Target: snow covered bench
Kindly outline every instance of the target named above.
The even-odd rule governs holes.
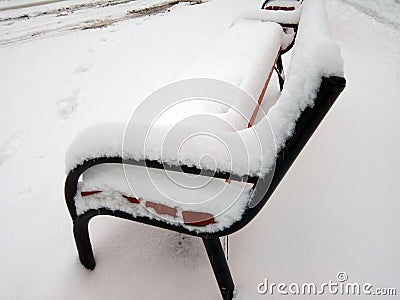
[[[301,5],[303,1],[299,0],[266,0],[263,4],[261,8],[263,9],[277,11],[293,11],[299,8]]]
[[[67,205],[74,224],[74,234],[80,260],[87,269],[94,269],[95,262],[88,232],[88,222],[97,215],[109,215],[139,222],[202,238],[224,300],[232,298],[234,286],[219,238],[236,232],[249,223],[263,207],[313,133],[345,86],[342,61],[338,47],[329,37],[324,2],[320,0],[307,0],[302,4],[296,41],[283,90],[274,90],[270,83],[275,68],[283,81],[281,67],[277,66],[282,50],[292,43],[281,27],[284,16],[277,22],[268,10],[255,12],[235,21],[223,36],[180,77],[184,80],[161,89],[151,96],[157,100],[172,90],[181,92],[178,97],[186,98],[193,94],[200,99],[210,95],[208,89],[227,86],[238,87],[226,103],[193,101],[186,106],[173,105],[164,118],[156,118],[162,109],[154,102],[139,108],[135,116],[129,123],[119,122],[94,125],[79,133],[67,152],[65,194]],[[192,83],[191,78],[203,78]],[[181,188],[177,182],[188,184]],[[185,174],[202,176],[189,177]],[[201,199],[209,200],[204,204]]]

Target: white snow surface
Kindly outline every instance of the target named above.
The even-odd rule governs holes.
[[[36,36],[22,42],[18,41],[0,47],[0,189],[1,295],[2,299],[213,299],[221,299],[201,240],[152,227],[107,217],[98,217],[89,225],[97,264],[95,272],[88,272],[79,263],[74,245],[71,222],[63,199],[64,163],[65,152],[77,132],[99,120],[111,121],[117,118],[127,118],[144,97],[177,76],[225,32],[237,15],[244,11],[261,6],[261,1],[227,0],[213,0],[201,5],[178,5],[168,13],[120,22],[108,27],[86,31],[66,31],[53,35]],[[267,277],[271,282],[298,283],[335,281],[337,271],[346,271],[351,282],[370,282],[374,287],[395,287],[399,293],[400,264],[397,256],[400,251],[399,228],[398,173],[400,162],[398,158],[400,121],[398,117],[400,92],[399,30],[394,1],[388,0],[372,1],[368,0],[328,0],[329,28],[343,55],[347,87],[265,207],[253,222],[229,238],[229,262],[237,289],[237,299],[245,300],[264,299],[268,296],[257,294],[257,285]],[[310,296],[281,296],[275,293],[270,299],[310,299]],[[350,6],[349,2],[368,7],[367,11]],[[339,296],[324,295],[323,299],[335,299]],[[380,296],[381,299],[395,299],[397,296]],[[52,18],[43,16],[43,25]],[[284,65],[288,66],[289,54],[284,59]],[[14,25],[22,26],[23,21],[16,21]],[[9,25],[10,35],[16,27]],[[1,18],[9,13],[1,10]]]

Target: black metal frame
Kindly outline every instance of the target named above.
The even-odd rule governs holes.
[[[90,240],[88,228],[89,221],[94,217],[100,215],[108,215],[138,222],[202,238],[223,299],[232,299],[234,288],[233,280],[219,238],[236,232],[248,224],[259,212],[264,206],[312,135],[346,85],[345,79],[341,77],[321,78],[320,88],[312,107],[308,107],[303,111],[296,124],[294,133],[288,140],[284,148],[278,153],[275,170],[268,190],[260,202],[253,207],[248,206],[241,218],[229,227],[217,232],[211,233],[196,231],[190,231],[186,228],[178,224],[174,225],[158,220],[145,217],[134,217],[130,214],[120,211],[114,211],[104,208],[88,211],[81,215],[77,216],[75,205],[75,199],[79,179],[84,171],[96,165],[112,163],[128,163],[136,165],[143,165],[149,168],[165,169],[192,174],[200,174],[216,178],[227,179],[262,184],[269,184],[265,178],[250,176],[240,176],[223,172],[215,172],[208,170],[203,170],[189,166],[176,166],[166,165],[156,161],[147,160],[143,161],[127,161],[119,157],[102,157],[88,160],[71,170],[67,176],[65,184],[65,198],[73,223],[73,230],[80,261],[88,269],[94,270],[95,266],[95,261]],[[257,189],[253,192],[257,194]]]
[[[282,53],[281,52],[277,60],[277,62],[275,68],[276,73],[277,73],[280,89],[281,92],[283,89],[284,84],[285,80],[285,75],[283,67],[282,57]],[[294,45],[294,42],[293,43]]]
[[[284,54],[291,50],[293,48],[296,38],[298,28],[298,24],[294,24],[288,23],[287,24],[283,23],[279,23],[284,29],[288,29],[290,28],[294,30],[294,34],[295,34],[294,38],[290,45],[284,49],[282,49],[282,54]],[[261,8],[262,9],[266,9],[266,8],[268,4],[271,0],[265,0],[262,5]],[[284,81],[284,76],[280,76],[279,78],[281,88],[283,85],[283,83],[281,83],[281,77],[282,77]],[[301,2],[302,4],[303,0],[294,0],[292,1]]]
[[[266,9],[266,8],[268,4],[271,0],[265,0],[262,5],[261,9]],[[298,2],[303,2],[303,0],[292,0]]]

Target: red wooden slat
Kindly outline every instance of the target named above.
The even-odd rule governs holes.
[[[266,9],[269,10],[279,10],[288,11],[292,11],[296,9],[295,7],[291,7],[279,6],[267,6]]]
[[[133,197],[128,196],[124,195],[121,196],[123,197],[129,201],[130,202],[135,204],[139,204],[140,202],[139,200]]]
[[[159,214],[164,214],[169,215],[173,217],[176,217],[177,215],[177,209],[173,207],[168,206],[150,201],[147,201],[145,205],[146,205],[146,207],[152,208]]]
[[[280,55],[281,50],[280,48],[276,57],[272,68],[269,73],[262,91],[259,97],[258,102],[253,113],[251,118],[248,124],[248,128],[252,127],[256,118],[260,106],[262,102],[266,91],[273,73],[276,63]]]
[[[86,197],[84,196],[89,196],[95,194],[103,192],[101,191],[82,191],[81,194],[81,196]]]
[[[207,226],[207,225],[215,223],[215,220],[213,215],[208,213],[189,211],[183,211],[182,213],[183,219],[185,224],[195,226]]]

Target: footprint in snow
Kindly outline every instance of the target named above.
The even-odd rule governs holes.
[[[75,74],[78,75],[82,73],[84,73],[90,70],[90,69],[92,65],[92,63],[87,63],[88,62],[84,63],[81,63],[75,70]],[[94,50],[91,51],[94,52]],[[89,51],[88,52],[89,54]]]
[[[79,97],[78,99],[79,91],[78,89],[77,91],[70,96],[67,97],[57,102],[58,107],[58,111],[57,112],[60,118],[64,120],[67,120],[73,113],[77,111],[78,107]]]
[[[1,144],[0,145],[0,166],[6,161],[9,159],[17,152],[21,145],[22,141],[20,135],[20,133],[15,133],[12,135]]]
[[[87,72],[89,70],[89,66],[83,65],[78,66],[75,70],[75,73],[76,75]]]
[[[27,186],[29,187],[23,187],[17,191],[17,199],[22,200],[28,199],[31,195],[33,190],[32,190],[31,186]]]

